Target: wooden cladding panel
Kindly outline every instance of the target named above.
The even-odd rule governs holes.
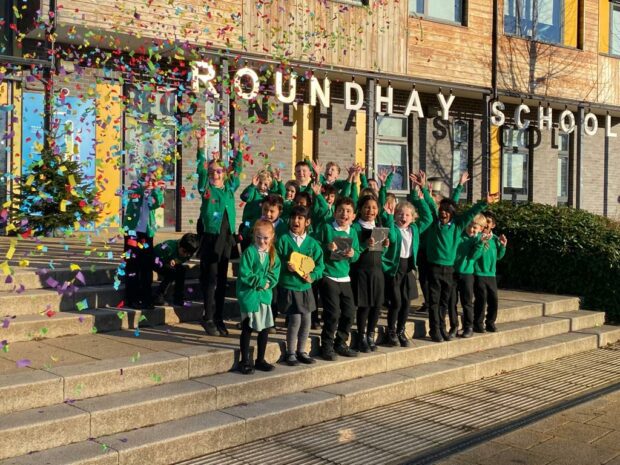
[[[439,22],[427,19],[413,17],[409,18],[409,33],[408,44],[407,73],[416,76],[426,79],[448,80],[466,84],[489,87],[491,79],[492,12],[489,1],[484,0],[470,0],[468,4],[468,27]]]
[[[175,0],[172,4],[166,0],[154,0],[150,2],[143,0],[110,0],[106,2],[91,0],[63,0],[59,6],[58,19],[60,25],[79,27],[83,31],[96,33],[125,34],[140,38],[154,38],[172,42],[176,41],[215,46],[238,46],[237,40],[241,33],[240,19],[241,15],[239,0]],[[43,15],[47,14],[44,8]]]
[[[371,9],[332,1],[326,3],[322,0],[276,0],[264,3],[253,0],[243,0],[243,35],[247,39],[246,46],[248,50],[282,59],[293,59],[313,62],[319,65],[331,65],[404,74],[406,70],[406,49],[407,23],[406,2],[388,2],[384,5],[379,4]]]

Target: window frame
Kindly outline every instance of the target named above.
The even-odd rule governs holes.
[[[531,135],[530,128],[520,129],[508,126],[502,126],[501,153],[501,192],[502,198],[510,199],[520,203],[529,201],[530,189],[530,165],[531,161],[529,143]],[[504,167],[509,166],[506,159],[508,154],[519,154],[524,156],[523,177],[524,177],[523,188],[518,189],[506,186],[507,176],[504,176]],[[525,146],[514,145],[508,146],[505,144],[507,139],[506,134],[512,134],[515,130],[517,133],[517,138],[519,133],[523,133],[526,137]],[[511,143],[514,137],[510,137]]]
[[[613,35],[614,37],[613,28],[613,16],[614,10],[618,10],[617,11],[620,16],[620,3],[615,3],[610,0],[609,5],[609,24],[608,26],[609,30],[609,34],[608,55],[615,57],[620,57],[620,43],[618,50],[615,52],[612,51]],[[619,40],[620,42],[620,35]]]
[[[452,164],[451,168],[452,178],[452,182],[451,189],[459,183],[460,177],[463,170],[463,161],[465,161],[465,171],[471,172],[470,163],[470,136],[471,138],[470,124],[468,120],[460,119],[455,121],[451,124],[452,140]],[[457,126],[463,127],[466,132],[466,136],[457,143],[456,130]],[[459,200],[467,200],[468,196],[468,184],[466,182],[460,195]],[[455,172],[455,152],[459,152],[459,165]]]
[[[467,27],[468,23],[467,19],[468,15],[468,0],[456,0],[461,2],[461,21],[453,21],[442,18],[428,15],[428,8],[430,0],[424,0],[424,12],[420,13],[416,11],[411,12],[411,3],[417,0],[408,0],[408,17],[418,17],[427,20],[451,25]]]
[[[403,167],[403,181],[405,189],[388,189],[389,192],[402,195],[408,195],[411,187],[409,181],[408,173],[410,172],[410,152],[409,141],[410,119],[407,117],[399,115],[385,115],[377,114],[375,118],[375,129],[373,167],[375,173],[378,173],[380,168],[382,169],[388,165],[378,163],[378,145],[393,145],[405,148],[404,165],[397,165]],[[387,136],[379,134],[379,123],[381,118],[388,118],[401,120],[405,122],[404,136]]]
[[[559,162],[564,159],[566,165],[566,195],[564,196],[557,192],[557,205],[561,205],[568,206],[569,202],[570,178],[570,148],[571,138],[569,133],[560,132],[558,135],[558,174],[557,172],[558,188],[561,184],[561,176],[564,174],[560,168],[561,166]],[[562,138],[566,138],[566,150],[562,150]]]
[[[506,19],[505,8],[502,14],[503,18],[502,23],[504,36],[517,37],[525,40],[547,44],[565,47],[564,43],[565,29],[564,19],[565,5],[565,0],[558,0],[560,3],[559,31],[559,40],[556,42],[543,39],[532,36],[521,35],[519,26],[515,21],[515,32],[506,32]],[[515,0],[515,2],[519,2],[523,0]],[[504,6],[507,4],[505,0]],[[537,2],[539,0],[532,0]],[[532,2],[532,9],[534,5]]]

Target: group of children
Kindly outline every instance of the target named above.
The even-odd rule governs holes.
[[[285,362],[290,365],[315,362],[306,349],[310,329],[318,324],[317,301],[322,301],[321,357],[334,361],[338,355],[349,357],[376,350],[376,330],[382,306],[388,306],[385,345],[407,347],[411,343],[405,331],[412,299],[418,296],[416,277],[418,251],[422,248],[424,274],[431,340],[438,342],[448,341],[457,335],[458,321],[456,310],[458,299],[463,309],[462,337],[471,337],[473,332],[496,331],[497,303],[496,262],[504,256],[507,241],[505,236],[494,236],[495,216],[485,208],[497,198],[492,194],[462,214],[457,214],[455,199],[430,195],[424,171],[412,173],[410,199],[400,201],[388,191],[393,173],[382,171],[376,180],[366,178],[357,164],[349,168],[347,179],[339,179],[340,167],[331,161],[324,169],[316,163],[298,162],[294,168],[295,179],[283,184],[279,170],[261,170],[241,194],[244,207],[241,223],[235,234],[235,193],[240,183],[242,153],[238,149],[228,168],[218,157],[207,162],[199,137],[198,162],[198,188],[202,198],[199,223],[201,282],[204,299],[203,329],[210,335],[228,335],[222,314],[229,259],[233,248],[238,245],[242,248],[236,289],[241,314],[240,371],[247,375],[255,370],[270,371],[275,367],[264,359],[267,340],[278,312],[286,316],[287,329]],[[156,262],[163,277],[155,302],[160,304],[172,279],[177,279],[174,304],[182,302],[182,262],[198,249],[198,236],[186,233],[178,243],[167,241],[155,248]],[[138,212],[138,225],[145,204],[151,209],[158,203],[140,193],[131,211]],[[250,355],[250,338],[253,331],[258,332],[255,362]],[[358,327],[355,348],[348,344],[353,323]],[[137,234],[132,241],[144,239],[149,234],[134,226],[130,232]],[[464,174],[452,197],[458,197],[469,177]],[[128,249],[129,254],[153,247],[151,243]],[[133,280],[127,265],[127,289]],[[450,329],[446,329],[445,316],[449,316]]]

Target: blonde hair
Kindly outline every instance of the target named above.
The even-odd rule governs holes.
[[[272,269],[274,265],[276,256],[276,251],[274,243],[275,229],[273,225],[270,221],[260,219],[254,224],[253,231],[253,238],[256,239],[256,234],[259,229],[262,229],[269,232],[272,238],[270,243],[268,252],[269,256],[269,268]]]
[[[271,172],[269,170],[265,169],[261,169],[257,174],[258,179],[261,181],[267,181],[271,184],[273,181],[273,176]]]
[[[372,189],[373,188],[368,187],[361,189],[361,191],[359,193],[359,198],[361,198],[365,196],[371,196],[375,198],[376,200],[377,196],[377,192]]]
[[[394,210],[395,215],[396,213],[405,209],[409,209],[412,213],[414,220],[417,216],[417,211],[413,204],[408,201],[401,201],[395,206],[395,212]]]
[[[479,213],[473,218],[472,223],[476,224],[484,229],[487,225],[487,218],[481,213]]]

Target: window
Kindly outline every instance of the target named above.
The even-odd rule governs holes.
[[[505,0],[504,7],[504,32],[506,33],[551,43],[562,43],[562,0]]]
[[[390,171],[393,164],[396,169],[392,181],[390,190],[395,191],[408,191],[409,187],[408,172],[409,174],[408,139],[408,118],[379,115],[377,116],[376,129],[375,162],[375,172],[385,169]]]
[[[504,128],[502,134],[503,138],[502,143],[502,191],[503,197],[517,201],[528,201],[528,181],[529,145],[529,137],[527,129],[523,130],[519,130],[511,128]]]
[[[610,26],[609,49],[609,53],[613,55],[620,55],[620,4],[611,4],[610,19]]]
[[[569,173],[569,134],[563,134],[558,135],[558,148],[557,185],[557,201],[558,205],[568,205],[568,195]]]
[[[409,0],[409,15],[419,15],[434,19],[462,24],[464,24],[464,0]]]
[[[452,175],[452,187],[457,186],[459,182],[461,174],[462,173],[469,170],[468,166],[469,152],[469,126],[467,121],[457,120],[452,127],[453,139]],[[462,193],[461,194],[461,198],[467,198],[467,185],[465,185]]]
[[[208,99],[205,106],[206,120],[206,130],[205,151],[205,155],[209,161],[212,159],[214,154],[219,154],[221,148],[220,127],[220,123],[218,117],[218,102],[210,99]]]

